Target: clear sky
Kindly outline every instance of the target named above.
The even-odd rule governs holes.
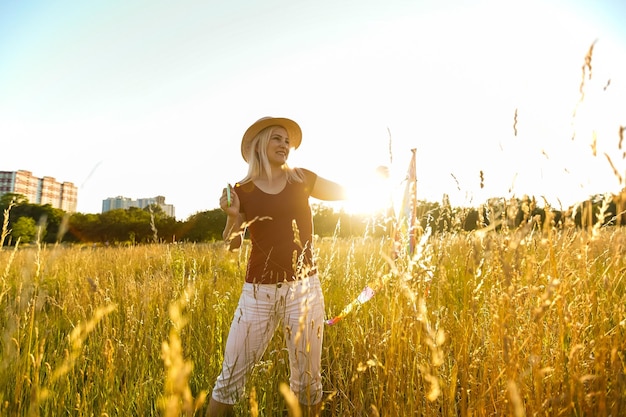
[[[439,202],[448,193],[454,205],[477,205],[489,197],[546,196],[551,203],[567,205],[588,195],[622,188],[604,154],[608,152],[621,175],[626,175],[626,161],[619,147],[619,128],[626,125],[626,2],[620,0],[572,1],[434,1],[369,0],[162,1],[106,0],[0,1],[0,170],[27,170],[40,177],[49,176],[78,185],[78,212],[100,213],[103,198],[119,196],[142,198],[162,195],[176,207],[177,218],[184,219],[195,212],[215,209],[224,184],[243,178],[247,168],[240,155],[240,137],[254,120],[268,115],[294,118],[303,127],[303,145],[289,157],[291,165],[305,167],[353,189],[352,207],[366,208],[387,201],[385,193],[400,190],[412,147],[417,149],[418,198]],[[586,54],[595,40],[590,78],[585,78],[583,102],[580,89]],[[390,166],[392,177],[384,183],[374,175],[378,165]]]

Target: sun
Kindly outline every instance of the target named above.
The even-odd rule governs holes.
[[[386,212],[391,206],[392,197],[388,180],[389,178],[389,169],[385,166],[379,166],[375,171],[375,175],[371,175],[361,179],[357,184],[346,186],[347,192],[347,199],[338,203],[338,206],[346,212],[352,214],[362,214],[373,215],[382,212]]]

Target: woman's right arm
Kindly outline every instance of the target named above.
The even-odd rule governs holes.
[[[233,251],[238,249],[241,245],[242,241],[242,234],[241,227],[244,221],[242,216],[243,215],[239,214],[235,216],[228,216],[225,228],[222,235],[224,240],[229,246],[229,250]]]
[[[242,241],[242,232],[241,228],[245,220],[244,216],[239,212],[240,206],[239,198],[231,187],[229,191],[224,187],[220,202],[220,207],[227,215],[226,225],[222,234],[223,238],[228,245],[231,251],[238,249],[241,245]]]
[[[319,200],[332,201],[342,200],[346,199],[346,189],[342,186],[334,182],[318,176],[317,177],[311,193],[311,196]]]

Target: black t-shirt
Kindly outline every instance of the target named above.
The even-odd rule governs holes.
[[[300,169],[304,177],[304,182],[287,182],[283,190],[276,194],[269,194],[262,191],[251,181],[244,184],[235,184],[235,190],[240,201],[240,212],[245,215],[252,245],[246,276],[246,282],[257,283],[274,283],[298,279],[309,275],[314,272],[314,265],[312,243],[313,226],[309,198],[317,177],[313,172],[304,169]]]

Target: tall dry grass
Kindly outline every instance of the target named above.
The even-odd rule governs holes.
[[[420,242],[418,255],[387,259],[389,241],[366,238],[328,239],[318,242],[317,248],[328,316],[334,316],[371,281],[383,277],[386,284],[375,297],[334,326],[326,327],[323,358],[324,416],[345,416],[622,415],[626,414],[626,236],[623,229],[537,231],[530,228],[500,232],[432,236]],[[238,254],[227,253],[221,244],[81,248],[75,247],[32,247],[0,252],[2,278],[0,304],[1,352],[0,371],[0,414],[14,416],[70,415],[75,416],[198,415],[220,369],[225,340],[243,280],[248,246]],[[250,397],[236,406],[240,415],[282,416],[289,405],[283,387],[288,378],[288,357],[280,331],[255,369],[249,383]]]
[[[156,246],[109,248],[30,248],[1,253],[0,264],[8,266],[2,276],[2,293],[0,319],[2,334],[0,373],[0,414],[17,415],[158,415],[161,399],[171,396],[172,363],[186,364],[188,356],[201,363],[190,377],[189,385],[206,387],[208,379],[213,376],[220,364],[220,358],[211,354],[220,351],[222,344],[218,334],[226,331],[231,311],[227,311],[228,292],[237,289],[230,280],[240,278],[235,263],[224,259],[222,251],[210,246]],[[183,327],[182,315],[193,324]],[[181,313],[177,316],[171,309],[177,304]],[[170,354],[185,354],[183,362]],[[179,345],[183,351],[171,349]]]
[[[626,234],[624,228],[550,229],[536,230],[532,222],[519,229],[424,236],[414,256],[404,253],[390,260],[390,241],[368,237],[343,240],[336,237],[316,242],[328,318],[337,314],[371,282],[385,283],[376,296],[337,324],[325,329],[323,362],[324,416],[626,416]],[[247,241],[239,253],[227,253],[222,244],[107,247],[19,246],[0,252],[0,416],[165,416],[199,414],[221,366],[226,337],[242,285],[249,248]],[[284,335],[277,333],[248,383],[248,398],[238,404],[235,411],[244,416],[298,415],[299,411],[286,387],[288,355],[284,347]],[[591,73],[592,44],[585,58],[580,89],[582,103]],[[616,163],[606,156],[622,187],[626,185]],[[0,248],[10,232],[5,220],[0,237]],[[621,152],[624,128],[619,126],[619,148]],[[517,137],[518,118],[515,110],[513,129]],[[619,208],[623,210],[625,197],[622,190]]]

